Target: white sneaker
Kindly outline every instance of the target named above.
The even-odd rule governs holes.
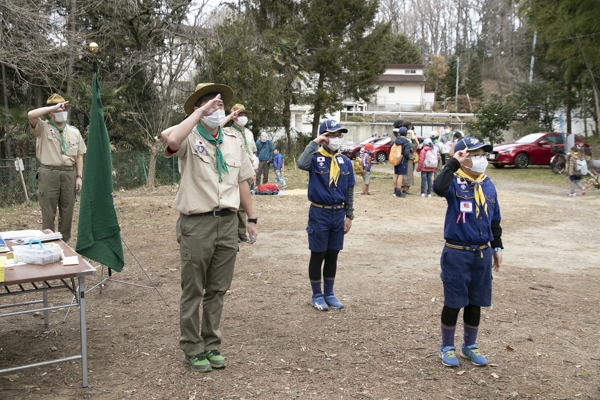
[[[430,194],[428,194],[427,197],[430,198],[433,196]]]
[[[420,196],[422,197],[424,197],[427,196],[423,193],[422,192]]]

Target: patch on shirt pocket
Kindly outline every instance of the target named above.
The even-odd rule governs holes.
[[[192,259],[192,255],[191,252],[183,251],[181,251],[181,260],[184,261],[190,261]]]

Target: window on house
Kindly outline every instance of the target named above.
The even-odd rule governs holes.
[[[395,93],[395,87],[390,86],[389,89],[389,93]]]
[[[416,70],[405,70],[405,74],[416,74]]]

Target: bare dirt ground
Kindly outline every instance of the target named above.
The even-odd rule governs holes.
[[[50,398],[55,399],[314,399],[600,399],[599,294],[600,281],[598,232],[600,191],[592,188],[585,197],[566,198],[566,188],[506,180],[502,171],[490,171],[498,189],[503,218],[505,252],[503,268],[494,277],[493,307],[483,309],[479,345],[491,364],[480,369],[463,360],[459,369],[443,368],[438,357],[440,312],[443,302],[439,270],[445,200],[438,198],[392,198],[391,180],[380,176],[371,184],[372,196],[360,196],[360,184],[356,189],[356,217],[339,259],[336,292],[347,308],[340,311],[319,312],[311,308],[307,268],[309,255],[305,229],[308,203],[305,196],[254,196],[260,232],[256,245],[241,245],[232,286],[227,296],[222,324],[224,338],[221,350],[228,360],[227,369],[206,374],[191,373],[178,346],[179,256],[174,232],[177,215],[170,207],[177,188],[170,187],[119,193],[115,199],[123,237],[167,301],[165,305],[156,291],[112,282],[87,294],[89,388],[82,389],[79,361],[35,368],[0,377],[0,399]],[[0,366],[5,367],[75,354],[78,346],[78,314],[73,310],[63,324],[64,310],[51,313],[51,326],[45,329],[40,315],[3,318],[0,323]],[[37,206],[0,210],[0,230],[38,228],[41,220]],[[148,281],[126,249],[126,267],[117,279],[147,285]],[[306,176],[299,172],[289,172],[289,188],[305,188]],[[98,266],[98,274],[87,281],[90,287],[107,273]],[[68,299],[70,295],[52,292],[50,302]],[[462,323],[459,318],[456,343],[462,342]]]

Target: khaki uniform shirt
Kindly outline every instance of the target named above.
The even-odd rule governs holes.
[[[52,166],[74,166],[76,161],[77,156],[85,154],[87,149],[83,139],[78,129],[70,125],[66,125],[63,132],[66,148],[66,154],[63,153],[61,142],[61,136],[59,131],[47,121],[40,119],[33,130],[36,137],[36,156],[41,164]]]
[[[248,129],[244,128],[243,131],[243,135],[245,136],[246,140],[248,146],[247,147],[241,132],[232,127],[223,128],[235,136],[239,139],[243,148],[246,152],[252,163],[253,156],[257,151],[255,140],[252,132]]]
[[[199,214],[221,209],[229,209],[236,212],[240,206],[239,183],[248,179],[254,175],[254,171],[248,157],[235,135],[228,130],[223,129],[223,142],[220,148],[227,165],[229,173],[222,172],[222,182],[219,182],[219,177],[215,155],[216,147],[208,142],[194,129],[182,143],[180,148],[175,154],[179,159],[179,163],[181,170],[181,178],[178,192],[173,203],[172,207],[179,212],[186,215]]]

